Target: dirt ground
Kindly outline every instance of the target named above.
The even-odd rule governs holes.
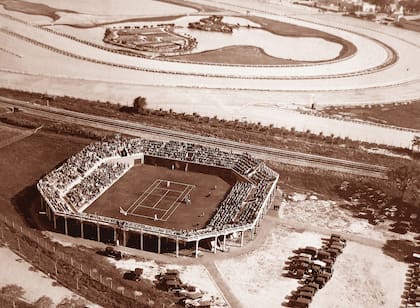
[[[286,296],[293,290],[297,288],[298,284],[297,280],[284,277],[282,278],[283,268],[288,257],[292,255],[293,250],[303,246],[321,246],[321,235],[310,232],[298,232],[280,227],[276,227],[257,250],[243,256],[216,261],[215,263],[222,276],[239,300],[243,307],[280,307]]]
[[[285,297],[298,286],[297,280],[282,276],[283,268],[288,257],[293,255],[293,250],[300,247],[308,246],[321,247],[321,239],[334,232],[342,234],[348,239],[346,247],[335,263],[333,277],[322,290],[315,295],[311,307],[398,307],[401,303],[407,264],[398,261],[384,254],[382,247],[388,239],[412,239],[413,234],[399,235],[388,231],[386,226],[371,226],[364,220],[355,218],[347,211],[340,208],[336,201],[318,200],[314,195],[294,194],[290,202],[283,202],[279,213],[271,212],[270,216],[266,218],[273,225],[271,230],[265,231],[266,235],[256,249],[249,251],[240,256],[234,256],[216,260],[215,263],[225,282],[237,297],[243,307],[278,307],[285,303]]]
[[[277,225],[272,231],[270,235],[258,249],[240,257],[228,258],[216,261],[216,265],[226,283],[234,293],[243,307],[278,307],[287,302],[284,298],[299,286],[297,280],[282,276],[283,268],[288,257],[293,255],[293,250],[300,247],[309,246],[320,247],[323,234],[312,232],[298,232],[283,225]],[[315,296],[311,307],[327,308],[334,307],[398,307],[403,291],[405,275],[407,264],[399,262],[383,254],[381,247],[373,247],[349,241],[348,245],[337,259],[334,268],[333,278]]]
[[[216,176],[193,172],[187,172],[179,170],[172,170],[168,168],[148,165],[139,165],[132,168],[117,182],[110,188],[87,209],[86,212],[101,215],[167,228],[182,229],[189,229],[202,228],[212,216],[230,188],[230,185],[220,178]],[[196,186],[190,192],[191,200],[191,206],[181,202],[178,207],[168,219],[167,221],[153,221],[154,213],[161,213],[152,209],[142,209],[138,208],[135,213],[151,217],[149,218],[129,215],[124,217],[119,211],[120,206],[126,210],[158,179],[172,181]],[[169,204],[176,200],[175,199],[166,195],[162,200]],[[154,201],[158,201],[161,196],[155,196]],[[169,202],[164,201],[165,197]],[[149,207],[153,204],[147,204]],[[216,190],[212,189],[216,186]],[[210,192],[212,194],[207,197]]]
[[[398,262],[390,257],[383,255],[379,249],[352,242],[349,242],[345,249],[334,265],[334,273],[332,278],[321,291],[316,294],[311,307],[390,307],[399,307],[401,303],[405,279],[405,275],[408,265],[404,263]]]
[[[375,226],[368,223],[367,219],[362,219],[353,217],[350,211],[340,208],[339,202],[328,200],[319,200],[312,195],[312,197],[302,194],[294,194],[292,198],[297,201],[283,201],[279,214],[280,219],[294,225],[299,225],[311,226],[315,228],[321,228],[325,230],[331,230],[331,232],[339,232],[361,241],[363,238],[367,238],[371,241],[376,241],[376,244],[379,245],[387,240],[398,240],[402,239],[413,240],[415,234],[411,232],[403,235],[388,231],[391,221],[386,221]]]

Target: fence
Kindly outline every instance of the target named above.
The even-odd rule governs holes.
[[[136,307],[144,303],[145,297],[141,298],[142,293],[126,284],[122,284],[121,278],[110,277],[110,273],[101,269],[94,268],[79,259],[84,259],[83,255],[68,255],[63,247],[54,243],[28,228],[18,224],[4,216],[0,218],[0,242],[37,268],[59,283],[84,297],[102,305],[109,306],[115,306]]]

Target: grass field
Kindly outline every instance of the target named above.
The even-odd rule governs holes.
[[[403,105],[375,105],[368,107],[349,107],[345,108],[343,107],[338,109],[333,107],[322,110],[329,114],[341,114],[353,118],[379,123],[415,129],[420,129],[420,100],[412,103]]]
[[[4,214],[16,218],[22,218],[18,213],[23,214],[28,222],[32,223],[39,218],[34,205],[39,201],[38,193],[35,186],[36,183],[45,173],[50,171],[63,161],[80,150],[92,140],[86,139],[38,132],[38,133],[0,149],[0,191],[0,211]]]
[[[174,59],[188,61],[193,61],[209,63],[239,64],[250,65],[275,65],[296,64],[304,62],[302,61],[297,61],[273,57],[266,54],[263,49],[253,46],[230,46],[219,49],[184,55],[170,57],[170,59]]]
[[[75,0],[71,1],[65,0],[28,0],[35,6],[49,6],[61,11],[71,10],[81,14],[100,15],[109,15],[111,11],[113,15],[124,15],[139,16],[144,15],[153,16],[166,15],[171,13],[176,14],[183,13],[183,14],[196,12],[196,10],[190,7],[152,0],[142,0],[141,2],[134,0],[127,0],[123,1],[113,0],[102,0],[98,6],[98,0]],[[17,2],[22,2],[18,0]]]
[[[137,165],[131,169],[84,212],[112,217],[120,219],[172,229],[191,229],[202,228],[212,216],[230,188],[229,184],[216,176],[193,172],[188,172],[149,165]],[[194,187],[190,190],[191,204],[187,205],[181,200],[190,186]],[[119,212],[120,207],[128,211],[127,217]],[[177,182],[171,183],[169,188],[166,187],[166,181]],[[156,213],[158,220],[153,220]],[[207,197],[210,191],[211,195]],[[213,190],[214,186],[218,187]]]
[[[18,128],[0,123],[0,147],[3,142],[8,140],[8,139],[18,135],[20,134],[22,130]]]
[[[0,4],[4,5],[5,9],[12,11],[15,11],[27,14],[34,15],[41,15],[49,17],[54,20],[61,18],[57,13],[57,11],[61,11],[71,13],[78,13],[70,10],[60,9],[55,8],[44,4],[30,2],[18,0],[0,0]]]
[[[0,114],[2,114],[7,112],[10,110],[8,108],[0,106]]]

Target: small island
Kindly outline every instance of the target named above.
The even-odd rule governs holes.
[[[128,26],[107,28],[105,31],[103,42],[143,52],[151,56],[160,56],[179,55],[190,51],[197,46],[197,40],[186,33],[184,36],[174,32],[174,24],[162,24],[155,26]]]
[[[232,33],[234,29],[240,27],[237,25],[229,24],[222,21],[223,17],[224,16],[217,15],[213,15],[208,17],[201,19],[197,22],[192,22],[188,24],[188,28],[205,31],[217,32]]]

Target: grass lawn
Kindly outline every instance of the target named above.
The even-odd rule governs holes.
[[[40,15],[49,17],[53,19],[54,21],[59,19],[61,17],[55,12],[59,11],[71,13],[78,13],[70,10],[63,10],[54,8],[44,4],[30,2],[18,0],[0,0],[0,4],[4,5],[5,9],[12,11],[15,11],[27,14],[34,15]]]
[[[420,129],[420,100],[409,104],[389,105],[374,105],[370,107],[346,107],[336,108],[332,107],[322,110],[329,114],[340,114],[349,117],[379,123],[401,127],[416,129]]]
[[[22,130],[16,127],[0,123],[0,147],[3,141],[5,141],[10,138],[19,135],[22,131]]]
[[[273,57],[266,54],[263,49],[253,46],[229,46],[223,48],[191,54],[170,57],[170,59],[174,59],[188,61],[193,61],[211,63],[235,64],[254,65],[282,65],[289,64],[308,63],[304,61],[298,61]]]
[[[33,135],[0,149],[0,191],[0,212],[17,219],[20,216],[16,213],[23,213],[29,222],[35,217],[32,205],[39,200],[35,184],[46,173],[53,169],[67,158],[81,150],[85,145],[89,144],[91,140],[82,138],[39,132]]]

